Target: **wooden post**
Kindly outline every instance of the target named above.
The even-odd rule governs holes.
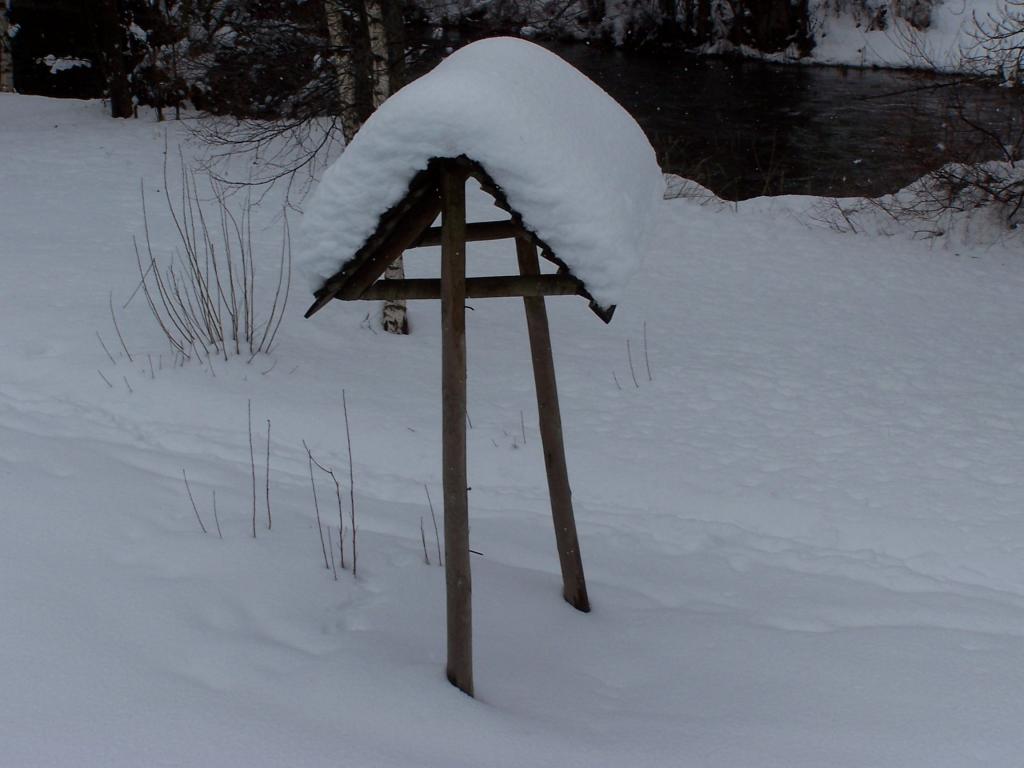
[[[524,298],[524,300],[534,373],[541,436],[557,545],[563,580],[563,595],[566,601],[582,612],[590,610],[573,510],[565,456],[559,406],[548,320],[543,295]],[[535,245],[524,238],[516,238],[516,245],[520,271],[524,276],[541,274]]]
[[[465,195],[466,175],[448,165],[441,168],[442,224],[441,306],[442,328],[443,481],[447,608],[447,676],[450,682],[468,695],[473,696],[471,577],[469,554],[469,534],[466,454],[466,374],[465,315],[465,254],[466,248]]]

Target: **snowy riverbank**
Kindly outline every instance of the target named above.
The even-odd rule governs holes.
[[[811,0],[811,32],[816,44],[808,59],[813,63],[892,68],[919,68],[953,72],[963,69],[965,52],[979,53],[974,48],[977,31],[976,20],[984,24],[989,17],[999,17],[1005,3],[1001,0],[938,0],[926,16],[927,26],[920,29],[888,9],[881,27],[872,21],[878,18],[878,9],[889,2],[864,2],[871,12],[852,10],[858,3],[850,3],[842,10],[835,10],[835,4],[829,0]]]
[[[1024,748],[1024,388],[1024,265],[1018,244],[989,238],[984,246],[835,232],[808,217],[810,198],[757,199],[737,206],[675,199],[660,209],[654,246],[608,327],[572,297],[550,302],[571,480],[594,613],[583,617],[561,603],[521,306],[513,300],[482,303],[468,314],[471,504],[478,701],[465,698],[443,680],[443,571],[423,563],[421,517],[434,544],[423,484],[440,501],[438,307],[414,305],[410,338],[393,338],[365,328],[366,305],[336,303],[308,322],[300,317],[309,297],[296,287],[275,353],[254,360],[172,367],[166,344],[139,295],[121,311],[139,281],[130,236],[141,233],[139,179],[147,190],[155,250],[167,254],[177,242],[161,203],[164,136],[172,151],[186,135],[179,124],[109,120],[99,104],[0,94],[0,223],[2,366],[0,377],[0,681],[0,765],[25,766],[694,766],[958,768],[1016,765]],[[332,577],[322,566],[303,439],[322,461],[346,472],[341,389],[345,388],[352,425],[361,575]],[[270,419],[273,529],[251,537],[250,458],[245,414],[251,398],[259,481]],[[180,477],[185,468],[208,524],[214,489],[225,539],[200,533]],[[276,207],[268,200],[253,231],[269,257],[257,276],[276,269]],[[433,274],[437,255],[426,249],[408,261],[410,276]],[[469,256],[511,266],[515,257],[490,243]],[[120,352],[107,303],[111,294],[133,363]],[[335,513],[333,489],[324,485],[320,511]]]
[[[1006,0],[806,0],[806,17],[797,3],[778,2],[773,10],[768,3],[736,2],[732,0],[711,0],[707,5],[693,1],[676,4],[676,16],[670,20],[651,12],[647,5],[617,0],[607,0],[602,23],[596,27],[581,26],[578,19],[584,5],[573,6],[580,12],[547,20],[539,5],[525,4],[542,23],[524,28],[522,33],[574,37],[578,39],[605,38],[620,47],[643,46],[661,38],[708,54],[735,54],[775,62],[927,70],[946,72],[969,71],[993,74],[1000,63],[1006,76],[1018,76],[1019,63],[1013,67],[1014,53],[1022,42],[1019,19],[1000,44],[985,52],[977,46],[979,30],[993,29],[992,21],[1007,18]],[[1020,9],[1011,5],[1008,13],[1019,15]],[[454,5],[467,12],[463,4],[455,0]],[[757,42],[758,34],[771,38]]]

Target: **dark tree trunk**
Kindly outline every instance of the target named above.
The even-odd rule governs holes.
[[[386,32],[388,56],[388,67],[390,83],[390,92],[393,93],[406,84],[406,77],[404,19],[402,11],[402,5],[394,0],[382,0],[383,14],[383,20]]]
[[[795,44],[802,55],[810,51],[810,43],[807,0],[733,0],[734,17],[729,39],[735,44],[749,46],[763,52],[777,52],[785,50]]]
[[[2,0],[0,0],[0,92],[6,92],[13,91],[13,63],[9,44],[10,40],[8,32],[9,28],[6,5]]]
[[[658,0],[658,8],[660,16],[660,27],[658,33],[660,39],[664,42],[672,42],[677,40],[681,37],[682,27],[680,22],[683,20],[685,0],[681,2],[674,0]]]
[[[113,117],[118,118],[127,118],[133,115],[132,102],[125,64],[124,54],[126,30],[120,2],[116,0],[100,0],[97,10],[98,38],[100,55]]]
[[[932,7],[933,3],[932,0],[897,0],[895,7],[897,15],[906,20],[914,27],[920,30],[927,29],[931,24]]]
[[[686,45],[693,46],[703,45],[711,42],[712,32],[712,17],[711,0],[683,0],[680,23],[683,41]]]

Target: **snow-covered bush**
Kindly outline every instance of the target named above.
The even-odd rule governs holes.
[[[836,17],[847,16],[853,19],[856,25],[867,31],[888,29],[892,19],[897,18],[907,22],[915,29],[922,30],[930,27],[935,0],[811,0],[811,14],[819,19],[829,16]]]
[[[972,25],[968,40],[961,50],[962,69],[983,76],[995,76],[1006,86],[1019,86],[1024,84],[1024,6],[1024,0],[1004,0],[995,10],[982,13],[973,12]]]
[[[815,204],[808,214],[812,220],[841,232],[864,232],[893,235],[902,232],[917,238],[944,238],[957,245],[989,245],[1009,237],[1020,238],[1024,233],[1021,223],[1024,216],[1024,162],[993,161],[985,163],[962,164],[952,163],[926,175],[895,193],[876,198],[827,199]]]
[[[927,37],[903,23],[886,34],[900,46],[907,59],[922,68],[918,88],[930,94],[934,104],[945,111],[941,141],[922,142],[913,107],[907,111],[904,136],[893,135],[888,138],[901,146],[909,162],[916,162],[920,179],[893,194],[866,202],[830,202],[818,217],[840,230],[900,228],[905,223],[918,235],[936,236],[954,233],[970,242],[1003,236],[1019,227],[1024,199],[1024,94],[1015,86],[1021,84],[1020,66],[1024,48],[1024,0],[996,0],[964,12],[961,48],[944,53],[929,45]],[[837,8],[873,13],[893,9],[912,16],[915,4],[868,0],[825,0]],[[957,80],[935,81],[930,70],[952,69],[960,73]]]

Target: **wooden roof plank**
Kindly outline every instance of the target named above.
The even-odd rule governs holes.
[[[486,240],[519,237],[535,244],[544,258],[559,267],[558,275],[542,275],[544,282],[534,285],[522,281],[522,276],[474,278],[467,282],[468,297],[475,298],[514,296],[579,295],[588,299],[591,310],[607,323],[615,310],[614,306],[604,308],[597,304],[584,285],[542,239],[525,227],[521,216],[509,203],[503,190],[494,181],[481,164],[465,156],[453,158],[436,158],[422,171],[415,176],[405,197],[382,216],[375,232],[357,253],[315,293],[316,300],[304,315],[308,318],[335,298],[346,300],[400,298],[440,298],[439,281],[437,291],[427,286],[430,281],[380,281],[387,267],[408,248],[440,244],[440,229],[430,226],[440,213],[440,172],[446,168],[474,178],[493,199],[496,206],[510,214],[509,220],[467,224],[467,240]],[[509,293],[513,290],[527,290],[531,293]]]
[[[322,287],[315,292],[316,300],[304,315],[308,318],[341,293],[355,299],[385,272],[388,265],[412,245],[433,222],[440,212],[440,196],[437,165],[433,164],[413,178],[407,193],[402,200],[381,217],[377,229],[358,252],[336,273],[325,281]]]

